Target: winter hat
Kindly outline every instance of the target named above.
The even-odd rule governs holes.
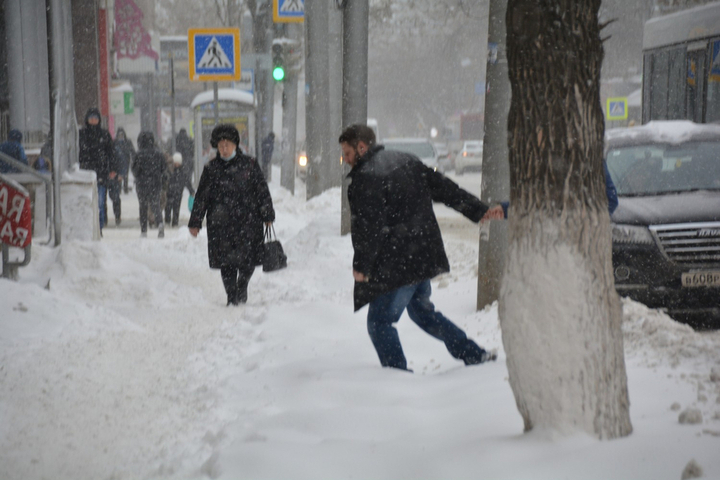
[[[21,143],[22,141],[23,136],[20,130],[16,129],[11,129],[8,135],[9,140],[14,142]]]
[[[92,107],[88,109],[88,110],[85,117],[85,122],[87,126],[90,126],[88,122],[88,120],[92,117],[97,117],[98,120],[101,120],[101,115],[99,109]]]
[[[152,132],[146,131],[142,131],[139,135],[137,140],[138,148],[141,149],[152,149],[154,146],[154,136]]]
[[[178,152],[175,152],[172,157],[173,163],[177,166],[183,165],[182,164],[183,158],[182,159],[182,154]]]
[[[217,148],[218,144],[221,140],[227,140],[231,142],[237,146],[240,142],[240,138],[239,133],[237,129],[234,125],[230,124],[221,124],[216,126],[213,130],[211,135],[211,139],[210,143],[213,148]]]

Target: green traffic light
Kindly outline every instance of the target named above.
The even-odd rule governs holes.
[[[274,80],[278,81],[282,81],[285,77],[285,72],[283,67],[281,66],[275,66],[272,73]]]

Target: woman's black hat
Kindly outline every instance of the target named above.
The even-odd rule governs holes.
[[[217,148],[218,143],[222,140],[227,140],[235,144],[236,146],[240,144],[240,137],[239,133],[237,129],[234,125],[230,124],[220,124],[215,127],[212,132],[211,137],[210,143],[213,148]]]

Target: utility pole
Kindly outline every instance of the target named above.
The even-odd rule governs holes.
[[[341,186],[343,178],[343,167],[341,163],[342,151],[337,140],[342,131],[342,125],[343,51],[342,45],[343,39],[343,15],[342,10],[338,8],[332,3],[328,13],[328,31],[329,35],[328,42],[329,66],[328,74],[329,80],[328,96],[329,96],[328,148],[326,159],[328,163],[326,167],[327,174],[324,190]]]
[[[175,87],[174,64],[174,56],[172,50],[169,55],[170,59],[170,66],[171,92],[171,153],[173,154],[177,151],[176,144],[176,115],[175,108],[176,104],[175,93]]]
[[[256,95],[258,102],[255,141],[256,156],[262,165],[261,150],[262,140],[272,131],[273,119],[274,83],[271,73],[272,66],[270,61],[273,37],[272,4],[271,0],[258,1],[257,10],[254,17],[253,32],[253,45],[256,56]],[[268,172],[268,181],[270,180]]]
[[[320,195],[326,185],[328,158],[330,152],[328,135],[330,131],[329,125],[330,109],[328,94],[330,88],[328,79],[329,63],[328,38],[328,10],[331,4],[326,0],[305,0],[306,62],[306,77],[308,93],[306,90],[306,138],[308,165],[306,183],[306,190],[307,200]]]
[[[488,86],[485,108],[485,130],[483,154],[481,194],[482,201],[491,205],[509,199],[509,170],[507,132],[507,122],[511,96],[506,49],[506,22],[507,0],[489,0],[488,56],[486,80]],[[497,300],[504,267],[508,235],[506,221],[493,220],[481,227],[479,245],[477,309],[481,309]]]
[[[353,0],[344,2],[343,13],[343,78],[342,97],[343,101],[342,116],[342,129],[354,124],[367,124],[368,46],[369,14],[369,0]],[[351,229],[350,212],[347,196],[347,183],[343,177],[342,188],[341,235],[349,234]],[[345,173],[349,172],[349,166],[343,165]]]
[[[292,23],[286,26],[287,36],[291,42],[285,56],[286,62],[286,75],[283,87],[283,135],[287,149],[284,153],[281,170],[281,186],[287,189],[294,195],[295,177],[295,162],[297,118],[298,79],[301,69],[302,55],[300,49],[301,45],[300,36],[302,32],[301,24]]]

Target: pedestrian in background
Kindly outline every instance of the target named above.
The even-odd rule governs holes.
[[[41,173],[51,173],[52,169],[53,148],[52,141],[49,137],[41,148],[40,154],[34,162],[33,161],[32,167],[37,171]]]
[[[215,127],[211,135],[211,145],[218,150],[215,158],[208,162],[202,172],[188,225],[191,235],[197,237],[206,214],[208,233],[208,253],[210,268],[219,269],[227,296],[227,306],[246,303],[248,296],[248,285],[256,266],[261,263],[264,238],[263,224],[270,226],[275,218],[271,196],[261,170],[256,160],[242,153],[238,146],[240,141],[239,132],[232,124],[222,124]]]
[[[101,231],[107,223],[107,189],[109,180],[113,180],[117,175],[112,137],[109,132],[100,126],[101,118],[100,111],[96,108],[89,108],[85,117],[85,127],[79,132],[79,164],[81,169],[91,170],[96,173],[97,180],[100,227]]]
[[[119,128],[117,131],[114,143],[114,148],[120,175],[122,176],[122,181],[123,191],[126,195],[129,191],[129,172],[135,153],[135,149],[131,140],[127,138],[127,134],[123,128]]]
[[[271,131],[267,136],[262,142],[261,147],[261,156],[262,170],[265,180],[269,181],[270,177],[272,162],[272,158],[274,147],[275,134]]]
[[[193,187],[185,171],[184,158],[180,152],[173,153],[173,162],[170,167],[168,177],[168,181],[167,202],[165,208],[165,224],[171,224],[172,227],[177,227],[179,220],[179,214],[184,188],[187,188],[191,196],[196,195]]]
[[[138,135],[138,151],[132,165],[132,172],[136,180],[136,186],[139,203],[139,211],[141,231],[141,237],[147,237],[148,217],[148,209],[151,209],[158,224],[158,238],[164,238],[164,227],[162,213],[160,206],[160,197],[163,178],[166,168],[166,160],[162,152],[155,147],[154,136],[151,132],[144,131]]]
[[[18,129],[12,129],[9,133],[7,141],[0,144],[0,151],[18,161],[28,165],[28,161],[22,143],[23,135]],[[0,159],[0,173],[18,173],[21,171]]]
[[[194,142],[188,135],[186,129],[181,128],[176,138],[176,151],[182,155],[182,166],[188,181],[188,182],[192,183],[194,171]]]
[[[382,145],[376,145],[374,130],[358,123],[344,130],[339,139],[344,159],[351,167],[348,196],[351,213],[351,232],[353,248],[354,304],[356,311],[369,303],[367,326],[369,334],[382,366],[407,370],[407,364],[395,325],[406,308],[411,320],[426,332],[444,343],[452,356],[471,366],[496,359],[496,353],[484,350],[434,307],[430,299],[432,278],[450,270],[440,230],[433,208],[433,202],[441,202],[475,222],[480,222],[489,207],[440,173],[425,165],[413,154],[385,150]]]

